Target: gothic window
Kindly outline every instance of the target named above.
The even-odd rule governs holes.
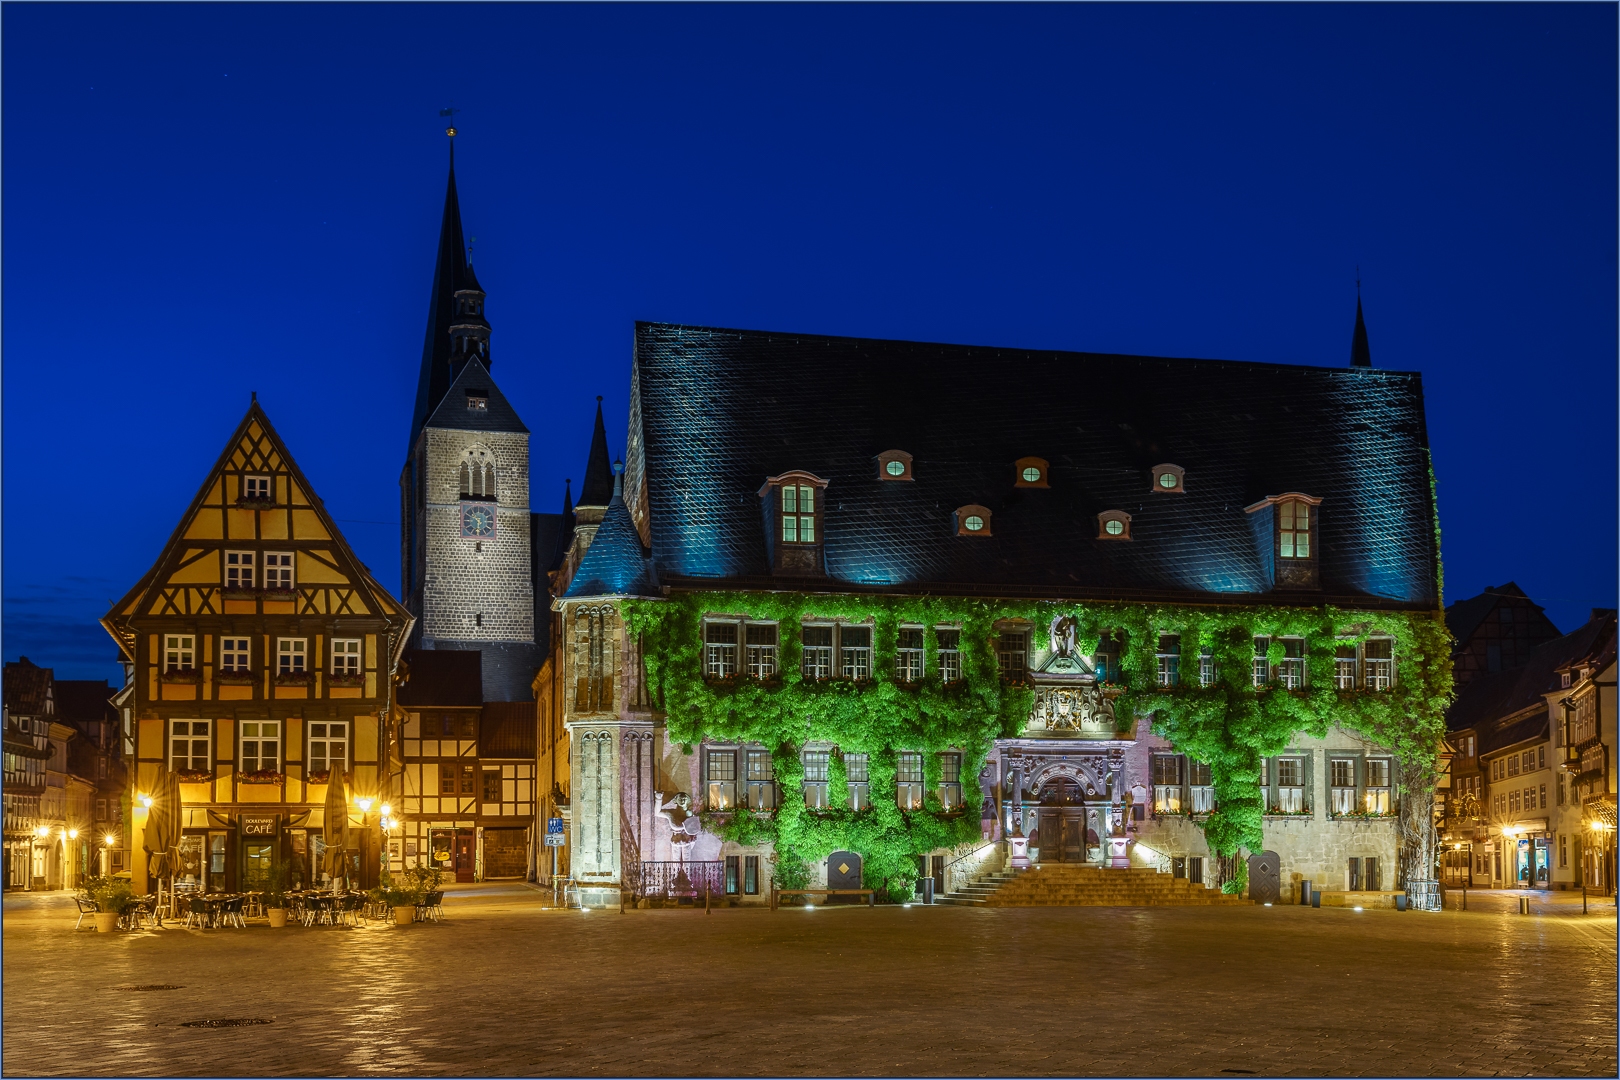
[[[496,487],[496,474],[493,456],[489,451],[477,448],[466,451],[458,468],[459,496],[461,500],[495,501],[497,496]]]
[[[580,712],[609,711],[613,708],[615,674],[614,635],[616,631],[616,618],[610,606],[576,608],[574,619],[575,710]]]

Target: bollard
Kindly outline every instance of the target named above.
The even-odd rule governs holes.
[[[1406,911],[1409,907],[1409,899],[1407,895],[1403,894],[1397,894],[1394,899],[1395,905],[1397,911]]]
[[[1465,881],[1462,892],[1462,910],[1468,910],[1467,895],[1467,884]]]
[[[1303,879],[1301,883],[1298,903],[1303,906],[1309,904],[1312,891],[1312,882],[1308,879]]]
[[[1582,889],[1582,895],[1583,915],[1588,913],[1587,908],[1587,892],[1585,884],[1583,880]]]
[[[1321,891],[1312,889],[1311,896],[1311,907],[1319,909],[1321,905]]]
[[[704,893],[705,905],[704,909],[706,914],[712,914],[710,903],[710,888],[707,880],[705,883],[705,891]]]

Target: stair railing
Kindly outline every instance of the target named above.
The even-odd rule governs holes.
[[[945,888],[947,893],[953,892],[983,875],[982,868],[987,859],[987,853],[994,851],[1001,854],[1003,865],[1005,861],[1005,841],[991,841],[950,861],[945,868]],[[979,859],[975,867],[958,869],[958,865],[970,859]]]

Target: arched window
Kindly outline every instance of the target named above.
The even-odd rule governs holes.
[[[492,451],[476,447],[466,451],[459,465],[458,475],[460,498],[464,500],[495,501],[497,496],[495,468]]]

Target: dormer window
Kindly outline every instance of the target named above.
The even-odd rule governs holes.
[[[1172,464],[1161,464],[1152,469],[1152,492],[1159,494],[1185,493],[1184,478],[1184,470],[1179,466]]]
[[[1014,463],[1015,473],[1015,487],[1024,487],[1045,488],[1049,487],[1049,463],[1044,459],[1036,457],[1024,457]]]
[[[768,478],[758,492],[765,510],[766,526],[771,547],[773,572],[799,575],[823,573],[820,547],[825,537],[821,519],[827,482],[807,472],[796,471]]]
[[[890,450],[878,455],[878,479],[885,481],[909,481],[914,479],[912,471],[913,456],[901,450]]]
[[[969,504],[958,509],[955,513],[956,536],[987,537],[991,535],[991,512],[980,504]]]
[[[1320,549],[1318,507],[1323,500],[1298,492],[1288,492],[1280,495],[1269,496],[1245,508],[1251,519],[1254,537],[1273,573],[1275,585],[1286,588],[1318,588],[1317,563]],[[1268,543],[1271,548],[1268,554],[1263,549]]]
[[[1308,503],[1297,500],[1288,500],[1277,503],[1278,537],[1278,558],[1308,559],[1311,554],[1311,508]]]
[[[249,501],[270,501],[272,497],[271,477],[263,475],[249,475],[242,478],[242,499]]]
[[[466,405],[469,410],[480,411],[487,411],[489,400],[487,389],[478,389],[468,388],[466,392]]]
[[[1099,529],[1098,538],[1106,540],[1131,540],[1131,515],[1121,510],[1107,510],[1098,514]]]

